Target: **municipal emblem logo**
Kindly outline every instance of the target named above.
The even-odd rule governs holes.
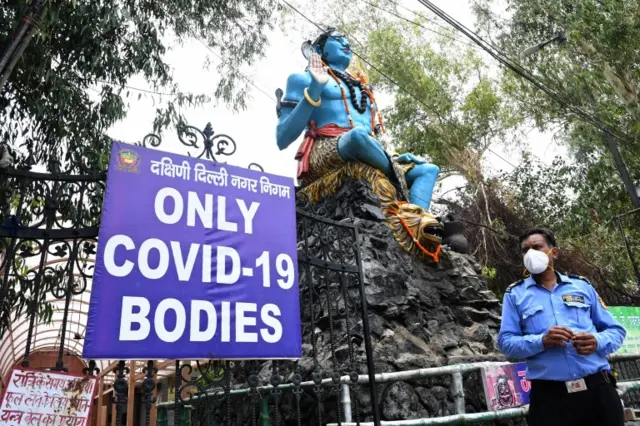
[[[139,168],[141,157],[137,152],[128,149],[119,151],[116,157],[117,164],[116,168],[119,170],[134,173],[139,173]]]

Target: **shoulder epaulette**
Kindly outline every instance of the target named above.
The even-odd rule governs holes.
[[[521,279],[509,285],[505,291],[505,293],[510,293],[513,288],[523,283],[524,283],[524,279]]]
[[[574,279],[578,279],[584,281],[588,284],[592,286],[594,285],[585,277],[580,275],[574,274],[568,274],[567,276],[570,278]]]

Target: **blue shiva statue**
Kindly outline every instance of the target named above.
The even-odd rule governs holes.
[[[439,170],[436,165],[425,163],[411,154],[404,154],[392,160],[376,137],[385,130],[371,88],[363,77],[350,75],[346,70],[352,59],[353,53],[345,36],[330,28],[313,42],[308,41],[303,44],[303,53],[310,63],[306,72],[289,75],[284,100],[280,90],[278,94],[278,108],[277,145],[283,151],[306,130],[304,141],[297,153],[299,182],[304,186],[328,174],[348,162],[363,163],[380,171],[407,197],[410,203],[428,211]]]

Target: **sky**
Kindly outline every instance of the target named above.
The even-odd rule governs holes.
[[[304,69],[307,63],[299,51],[302,41],[317,36],[317,30],[298,15],[294,15],[296,26],[284,35],[278,27],[269,35],[269,45],[264,59],[242,70],[262,91],[252,88],[247,110],[236,113],[221,103],[217,105],[213,103],[183,111],[188,123],[201,129],[210,121],[216,134],[227,134],[237,142],[237,152],[231,157],[219,157],[219,161],[245,167],[252,162],[260,164],[266,172],[294,178],[296,167],[294,156],[299,144],[298,141],[282,152],[277,148],[275,137],[277,118],[275,110],[275,92],[278,87],[284,90],[288,75]],[[167,55],[168,64],[173,67],[175,80],[181,92],[214,93],[218,80],[215,67],[219,62],[198,39],[181,45],[175,44]],[[128,116],[110,129],[109,134],[113,138],[127,142],[138,142],[151,131],[159,96],[143,95],[139,101],[134,94]],[[554,145],[550,136],[534,130],[528,134],[526,142],[534,155],[549,165],[556,155],[565,155],[564,151]],[[496,145],[483,159],[485,172],[489,176],[500,171],[511,171],[519,161],[519,156],[513,152],[506,152]],[[467,0],[433,0],[435,4],[467,27],[474,29],[474,16]],[[162,136],[164,141],[159,148],[168,152],[199,154],[195,149],[188,149],[181,144],[174,130],[167,130]],[[426,15],[431,13],[416,0],[402,0],[402,5]],[[464,182],[459,178],[450,178],[435,192],[444,192]],[[130,87],[148,88],[143,78],[135,78],[130,81]],[[216,64],[205,70],[204,64],[208,56]],[[380,97],[379,102],[382,108],[388,105],[390,98]],[[408,12],[403,11],[404,16],[411,17]],[[322,0],[306,0],[310,3]],[[492,63],[492,59],[488,58],[486,63]]]

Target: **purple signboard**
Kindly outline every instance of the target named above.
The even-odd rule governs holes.
[[[487,405],[490,410],[498,410],[516,407],[529,404],[530,383],[526,378],[526,363],[518,363],[516,364],[505,364],[497,366],[492,366],[484,367],[482,371],[484,389]]]
[[[236,167],[115,142],[113,146],[107,181],[83,357],[89,359],[230,359],[297,358],[301,357],[301,329],[299,307],[294,188],[292,179]]]

